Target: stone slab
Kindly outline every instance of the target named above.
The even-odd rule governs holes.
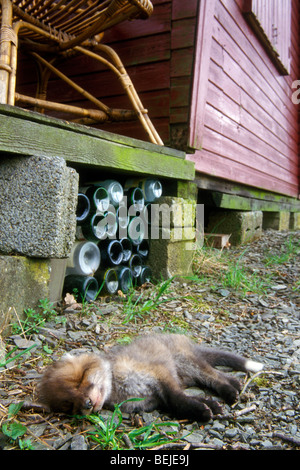
[[[263,228],[266,229],[272,229],[281,231],[284,230],[289,230],[290,222],[290,212],[284,211],[280,211],[282,212],[264,212],[263,217]]]
[[[195,244],[191,241],[179,241],[175,243],[170,243],[169,240],[150,240],[150,254],[147,262],[151,268],[153,275],[153,279],[159,281],[170,278],[174,276],[184,276],[192,274],[192,267],[194,255],[194,250]]]
[[[18,157],[8,156],[0,159],[0,252],[4,254],[19,254],[27,256],[45,258],[63,258],[69,256],[75,238],[76,222],[76,212],[78,189],[78,175],[76,171],[67,167],[64,159],[60,157],[54,158],[40,156]]]
[[[295,212],[290,214],[290,230],[299,230],[300,228],[300,212]]]
[[[230,243],[233,245],[241,245],[249,243],[261,237],[262,231],[263,213],[260,211],[218,211],[210,215],[207,231],[209,233],[214,233],[231,234]]]
[[[196,201],[192,199],[186,199],[177,197],[163,196],[156,203],[152,204],[151,211],[151,225],[157,227],[171,228],[190,227],[194,227],[196,218]]]
[[[0,290],[1,294],[0,299],[0,332],[1,330],[1,322],[7,321],[7,314],[13,321],[17,321],[15,311],[21,319],[25,308],[36,308],[40,299],[47,299],[53,303],[61,299],[62,288],[65,271],[66,259],[51,260],[37,259],[20,256],[0,256]]]

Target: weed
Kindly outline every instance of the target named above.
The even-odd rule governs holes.
[[[0,368],[5,367],[11,362],[14,361],[20,357],[24,355],[32,349],[36,347],[37,345],[35,344],[33,345],[32,345],[15,356],[14,355],[11,359],[10,357],[18,348],[17,346],[14,348],[8,353],[6,355],[3,363],[0,363]]]
[[[20,410],[24,402],[16,403],[9,404],[7,420],[2,423],[1,429],[2,433],[9,438],[10,441],[17,444],[21,450],[32,450],[33,446],[29,438],[25,440],[21,439],[27,431],[27,427],[22,424],[15,419],[15,417]]]
[[[134,449],[142,450],[147,449],[159,445],[163,445],[173,441],[172,436],[176,434],[179,430],[180,424],[173,422],[153,422],[146,426],[133,430],[128,433],[128,436],[133,445]],[[177,427],[177,429],[173,428]]]
[[[253,379],[253,381],[258,387],[263,388],[261,387],[268,388],[272,386],[272,385],[268,379],[260,376]]]
[[[248,273],[243,266],[240,266],[239,263],[234,264],[230,263],[226,272],[223,277],[223,283],[224,287],[235,288],[233,289],[239,290],[239,289],[243,292],[244,296],[246,292],[263,293],[265,290],[265,281],[260,277],[258,273]]]
[[[263,294],[265,291],[268,279],[262,277],[256,272],[251,272],[247,270],[243,261],[248,248],[243,251],[237,260],[232,261],[231,253],[230,256],[227,251],[218,250],[211,248],[203,248],[197,258],[197,262],[194,263],[195,275],[192,281],[201,283],[209,284],[212,290],[220,288],[213,283],[219,283],[226,288],[230,288],[240,292],[244,296],[247,292],[251,292],[259,294]]]
[[[90,436],[92,440],[100,445],[102,449],[113,450],[117,450],[122,446],[121,439],[121,435],[118,431],[121,424],[123,420],[122,414],[120,408],[121,404],[116,406],[115,405],[115,409],[111,417],[106,421],[102,417],[98,415],[91,415],[86,417],[94,426],[94,430],[89,432],[89,436]]]
[[[40,328],[44,327],[45,322],[54,319],[57,323],[66,321],[65,317],[58,317],[56,311],[53,306],[54,304],[47,299],[41,299],[38,304],[39,312],[32,308],[25,309],[24,312],[25,319],[18,319],[17,323],[12,324],[12,330],[14,334],[21,334],[25,337],[29,336],[40,331]]]
[[[279,254],[267,253],[264,261],[267,267],[268,266],[276,264],[283,264],[288,262],[295,256],[299,255],[300,253],[300,241],[293,236],[290,236],[285,242]]]
[[[146,314],[155,309],[162,303],[170,300],[170,298],[166,299],[162,299],[162,296],[167,293],[170,285],[174,278],[170,278],[157,286],[155,290],[151,293],[149,298],[143,301],[143,291],[137,296],[136,290],[132,289],[129,293],[124,304],[124,310],[125,318],[123,323],[127,323],[133,320],[141,319]]]
[[[40,307],[42,311],[42,315],[49,320],[57,315],[57,314],[54,308],[53,309],[54,304],[51,302],[46,298],[47,299],[43,299],[39,300],[39,305],[38,303],[39,309]]]
[[[87,419],[94,426],[94,430],[88,433],[91,439],[99,445],[100,445],[101,449],[118,450],[124,448],[124,443],[123,439],[124,433],[121,428],[123,421],[122,413],[120,408],[125,403],[131,401],[138,401],[143,399],[137,398],[132,398],[121,403],[115,406],[115,409],[111,416],[108,420],[104,420],[102,416],[96,415],[85,416],[81,418]],[[170,442],[175,434],[179,431],[180,423],[166,422],[152,422],[150,424],[137,429],[133,429],[126,435],[130,442],[133,449],[140,450],[149,448]]]

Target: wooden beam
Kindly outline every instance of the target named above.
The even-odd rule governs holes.
[[[28,112],[15,107],[1,105],[0,110],[0,151],[6,154],[25,155],[60,156],[71,164],[79,164],[86,167],[95,167],[112,171],[117,171],[179,179],[191,181],[195,175],[194,164],[186,160],[183,152],[129,138],[87,127],[68,123],[60,120],[43,116],[37,113]]]
[[[275,212],[281,211],[294,212],[300,212],[300,202],[296,199],[286,197],[278,195],[271,200],[269,200],[260,193],[261,197],[260,199],[252,197],[246,197],[213,191],[208,193],[207,200],[209,200],[209,204],[217,208],[237,210],[252,211]],[[201,202],[205,203],[206,195],[202,193]]]
[[[239,209],[243,211],[243,207],[247,208],[244,210],[255,210],[250,207],[259,207],[258,210],[271,211],[271,212],[281,210],[280,207],[289,207],[291,212],[296,212],[300,211],[300,201],[295,198],[281,194],[268,191],[258,188],[248,186],[229,181],[219,178],[212,177],[207,175],[196,175],[195,182],[199,190],[199,193],[205,201],[207,194],[215,194],[215,199],[213,204],[215,205],[220,197],[218,194],[227,194],[227,197],[223,199],[222,204],[226,204],[225,199],[227,198],[227,204],[233,206],[232,197],[237,197],[235,205],[240,204]]]

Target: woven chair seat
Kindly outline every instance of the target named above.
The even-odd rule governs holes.
[[[126,20],[141,19],[146,19],[152,14],[153,8],[151,0],[14,0],[0,0],[1,25],[0,34],[0,103],[15,105],[15,102],[30,106],[39,111],[51,110],[74,114],[77,122],[88,124],[103,122],[124,121],[139,119],[151,142],[164,145],[148,116],[148,111],[144,108],[132,83],[119,57],[111,47],[101,43],[103,33],[113,26]],[[109,108],[96,97],[87,92],[58,70],[54,65],[57,59],[63,57],[68,58],[70,52],[76,54],[82,54],[100,62],[110,69],[120,81],[132,104],[133,110],[113,109]],[[30,97],[16,93],[17,52],[19,43],[27,50],[38,64],[40,72],[36,96]],[[92,109],[88,109],[46,101],[46,94],[50,74],[54,74],[76,90],[85,100],[89,100],[93,105]]]
[[[75,44],[80,44],[84,41],[127,19],[141,18],[146,19],[150,16],[153,10],[152,3],[148,0],[45,0],[47,1],[36,0],[30,1],[22,0],[13,2],[14,23],[21,19],[26,22],[50,33],[56,38],[54,42],[59,42],[62,48],[74,47]],[[23,37],[28,37],[38,42],[46,42],[43,36],[31,30],[24,28],[20,34]]]

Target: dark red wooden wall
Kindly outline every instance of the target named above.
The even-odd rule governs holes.
[[[267,54],[262,44],[246,21],[242,12],[243,0],[216,0],[212,31],[212,38],[209,65],[207,95],[205,105],[200,109],[204,116],[204,125],[197,128],[199,150],[189,157],[195,162],[198,171],[242,183],[297,197],[299,190],[299,157],[298,152],[299,132],[298,109],[292,101],[292,82],[299,77],[299,1],[293,0],[291,63],[291,75],[282,76]],[[193,97],[197,100],[197,89]]]
[[[137,20],[116,26],[105,34],[104,41],[112,46],[120,55],[149,114],[166,145],[186,150],[189,158],[195,162],[199,178],[204,174],[296,197],[299,192],[299,107],[292,103],[292,81],[300,79],[299,62],[299,0],[292,0],[293,15],[292,20],[291,75],[282,76],[266,52],[261,42],[245,19],[242,12],[243,0],[153,0],[154,12],[148,21]],[[107,70],[85,58],[75,57],[62,66],[62,70],[109,105],[117,107],[127,106],[128,101],[117,80]],[[62,85],[52,78],[48,98],[80,105],[84,104],[67,85]],[[114,132],[146,140],[146,135],[138,123],[114,123],[100,127]],[[20,71],[18,86],[20,91],[27,92],[32,89],[31,62],[22,60],[19,67]],[[209,10],[215,2],[214,12]]]

